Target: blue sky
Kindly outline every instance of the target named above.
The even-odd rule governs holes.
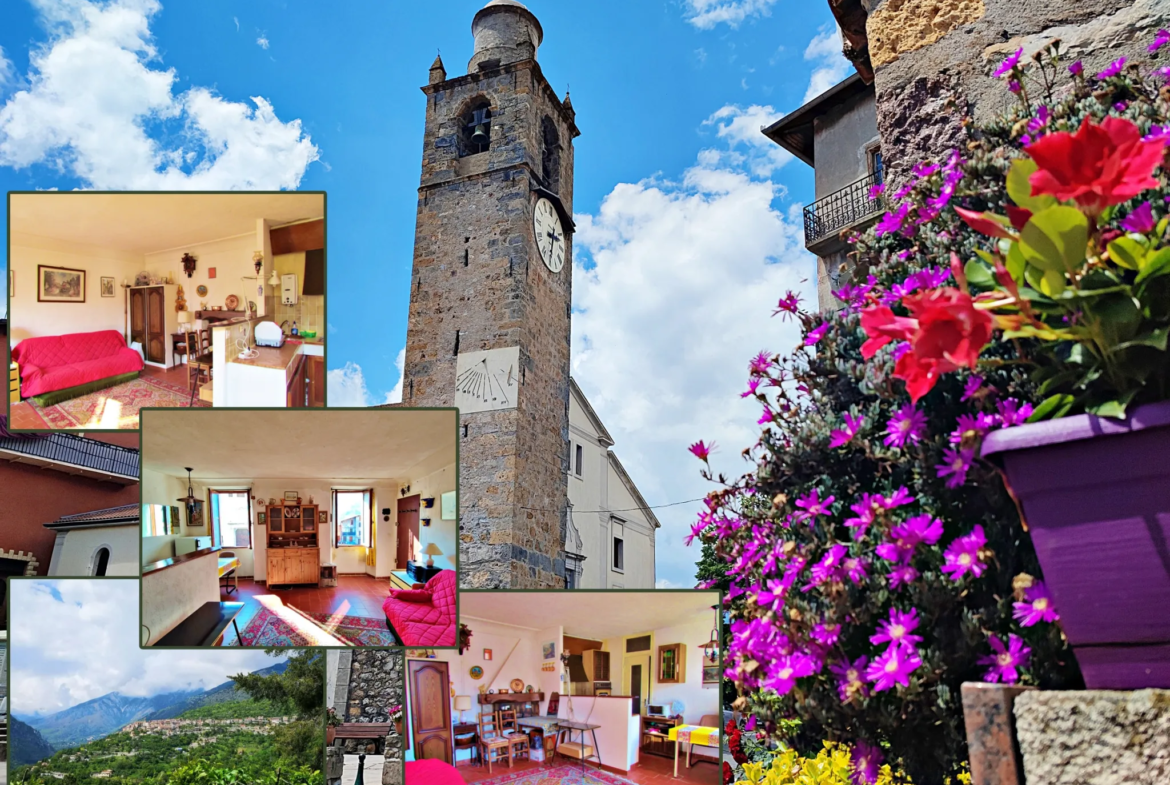
[[[826,3],[789,0],[597,0],[588,4],[531,0],[546,34],[538,59],[558,95],[570,86],[581,132],[576,147],[573,373],[618,442],[614,448],[652,506],[698,497],[707,491],[685,446],[698,438],[719,442],[718,467],[739,472],[738,452],[755,440],[755,407],[739,401],[748,358],[760,349],[781,350],[795,342],[795,333],[770,318],[770,307],[790,286],[811,295],[812,258],[802,250],[798,210],[812,192],[812,171],[763,138],[758,129],[849,74]],[[0,14],[0,184],[6,189],[241,187],[241,183],[328,191],[330,397],[332,403],[379,403],[394,397],[405,330],[425,100],[419,89],[438,49],[451,76],[465,72],[472,45],[469,23],[484,0],[442,0],[426,3],[276,1],[179,3],[150,0],[10,0]],[[696,504],[661,510],[659,578],[674,585],[691,585],[694,555],[677,549]]]
[[[11,677],[10,711],[18,715],[51,714],[112,692],[135,697],[147,697],[162,693],[190,689],[209,689],[227,681],[230,675],[262,669],[282,661],[256,650],[178,651],[142,650],[138,644],[138,582],[131,579],[13,581],[11,585],[9,638]]]

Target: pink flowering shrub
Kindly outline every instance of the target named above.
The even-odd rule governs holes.
[[[1045,587],[1032,545],[997,471],[978,458],[981,440],[990,431],[1065,412],[1054,409],[1053,394],[1071,395],[1082,408],[1117,400],[1118,390],[1138,390],[1121,403],[1167,395],[1164,354],[1170,287],[1170,250],[1158,257],[1167,231],[1170,189],[1152,173],[1154,144],[1170,141],[1170,71],[1118,62],[1092,77],[1050,48],[1026,64],[1015,54],[998,70],[1020,105],[1010,117],[972,129],[970,146],[916,167],[910,179],[883,195],[889,212],[857,243],[852,278],[835,293],[844,308],[831,315],[806,312],[789,292],[777,305],[777,315],[799,321],[803,340],[788,356],[763,352],[749,362],[746,397],[760,402],[761,438],[744,453],[752,468],[740,478],[706,476],[719,483],[691,532],[707,554],[699,577],[726,588],[731,633],[724,659],[727,677],[740,691],[735,706],[755,716],[759,731],[813,754],[827,740],[866,750],[918,782],[937,782],[960,772],[967,756],[959,685],[980,680],[1067,689],[1081,685],[1079,670],[1059,628],[1059,613]],[[1011,288],[996,264],[1035,214],[1052,206],[1019,203],[1018,172],[1009,184],[1011,165],[1047,136],[1099,126],[1080,142],[1062,136],[1038,149],[1055,157],[1024,175],[1034,189],[1090,217],[1089,247],[1061,284],[1044,270],[1050,250],[1035,250],[1011,278],[1031,307],[1004,341],[1003,308],[989,314],[986,292]],[[1104,372],[1081,380],[1080,393],[1071,388],[1070,366],[1095,367],[1073,347],[1059,348],[1062,318],[1072,327],[1114,319],[1064,293],[1100,269],[1118,278],[1116,291],[1133,291],[1137,309],[1127,329],[1154,329],[1149,340],[1125,346],[1127,369],[1152,356],[1140,386]],[[715,446],[698,442],[691,451],[705,463]],[[1061,159],[1060,144],[1078,153]],[[1105,118],[1121,117],[1135,132]]]

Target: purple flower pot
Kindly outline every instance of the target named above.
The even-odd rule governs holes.
[[[1008,486],[1018,500],[1064,630],[1090,689],[1170,688],[1170,401],[1135,408],[1125,421],[1082,415],[1014,427],[989,434],[981,454],[1001,466]]]

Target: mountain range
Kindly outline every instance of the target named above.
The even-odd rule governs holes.
[[[22,763],[31,763],[49,756],[54,750],[76,746],[110,735],[130,723],[140,720],[170,719],[193,709],[222,702],[245,700],[248,694],[234,690],[234,682],[228,681],[208,690],[189,690],[164,693],[149,697],[132,697],[113,692],[53,714],[21,717],[22,722],[35,732],[50,748],[46,754],[39,748],[33,753],[36,741],[30,737],[30,747],[27,751],[19,748],[20,740],[14,743],[14,757],[19,757]],[[254,672],[261,675],[281,672],[287,668],[287,661]]]

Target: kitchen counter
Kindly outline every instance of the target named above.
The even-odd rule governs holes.
[[[143,566],[142,571],[142,575],[144,576],[170,568],[174,566],[213,554],[223,550],[221,547],[212,547],[194,551],[189,553],[178,556],[157,561]]]
[[[302,352],[301,345],[287,342],[279,348],[269,347],[253,347],[260,355],[254,359],[240,359],[238,351],[228,351],[228,362],[248,366],[280,370],[286,370]]]

